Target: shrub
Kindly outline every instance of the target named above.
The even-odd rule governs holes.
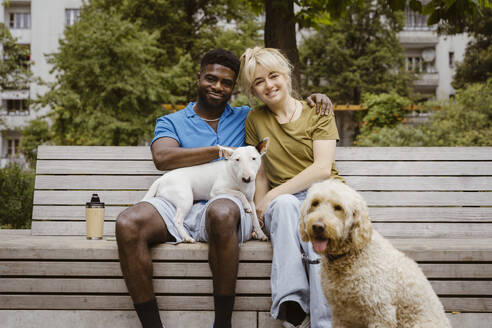
[[[32,210],[35,175],[33,171],[24,169],[22,166],[13,161],[4,168],[0,169],[0,228],[15,229],[29,229],[31,225]]]

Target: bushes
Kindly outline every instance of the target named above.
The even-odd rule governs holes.
[[[0,228],[19,229],[29,229],[31,225],[31,220],[33,201],[33,195],[35,176],[34,172],[25,169],[18,164],[13,162],[4,168],[0,169]]]
[[[392,115],[396,117],[398,109],[404,101],[395,101],[396,95],[387,95],[369,96],[366,105],[370,110],[364,119],[364,125],[356,142],[356,146],[492,146],[492,78],[485,83],[472,85],[458,92],[455,100],[451,100],[441,105],[442,109],[433,113],[428,122],[423,123],[414,127],[401,124],[392,119]],[[397,121],[403,121],[397,117]]]

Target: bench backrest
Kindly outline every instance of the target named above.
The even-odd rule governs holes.
[[[360,191],[370,207],[370,215],[377,229],[388,237],[444,237],[449,238],[492,237],[492,147],[443,147],[439,148],[387,147],[338,147],[336,153],[337,166],[349,185]],[[98,193],[102,201],[106,203],[105,235],[114,235],[114,221],[121,211],[142,199],[148,187],[162,173],[154,167],[149,147],[69,146],[41,146],[38,150],[32,229],[32,235],[85,235],[85,203],[89,201],[92,193]]]

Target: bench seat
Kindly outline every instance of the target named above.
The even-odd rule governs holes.
[[[117,247],[114,238],[114,220],[122,210],[140,200],[151,183],[161,174],[153,165],[148,147],[58,147],[39,147],[36,174],[32,230],[0,230],[0,322],[8,322],[7,327],[64,327],[75,320],[80,322],[80,327],[102,327],[109,326],[134,327],[139,325],[119,267]],[[399,249],[418,262],[442,301],[454,327],[488,328],[492,319],[492,147],[422,148],[391,148],[337,148],[336,160],[339,170],[349,184],[360,192],[367,201],[374,226]],[[174,245],[158,245],[152,251],[154,266],[154,289],[167,327],[208,327],[213,320],[212,280],[207,261],[208,248],[205,243]],[[233,325],[240,328],[280,327],[280,323],[269,316],[271,302],[269,277],[271,265],[272,250],[270,242],[250,241],[241,246],[239,274]],[[106,204],[105,240],[85,240],[84,203],[96,192]]]

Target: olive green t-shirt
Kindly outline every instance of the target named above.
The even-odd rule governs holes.
[[[265,137],[269,137],[270,141],[268,149],[263,159],[265,162],[266,174],[272,188],[284,183],[298,174],[313,163],[314,159],[313,152],[313,140],[338,140],[339,138],[334,115],[320,116],[315,110],[310,108],[305,102],[302,102],[302,112],[299,118],[295,121],[283,124],[278,123],[273,113],[265,106],[261,106],[250,111],[245,123],[246,139],[246,144],[255,145]],[[338,177],[338,172],[333,161],[331,177]]]

